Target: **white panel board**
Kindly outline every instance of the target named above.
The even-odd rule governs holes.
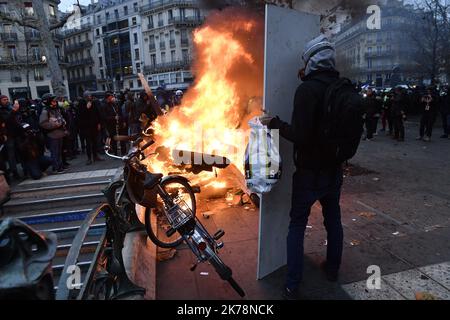
[[[265,43],[264,107],[270,115],[278,115],[282,120],[290,122],[293,106],[293,102],[296,89],[301,81],[297,78],[298,70],[302,67],[301,56],[305,43],[320,33],[320,21],[319,16],[300,12],[290,9],[267,5],[266,10]],[[257,278],[260,279],[286,264],[286,240],[288,227],[291,198],[292,176],[294,171],[293,158],[293,145],[282,138],[280,138],[280,151],[283,163],[283,174],[281,180],[270,193],[261,196],[258,254],[258,263]]]

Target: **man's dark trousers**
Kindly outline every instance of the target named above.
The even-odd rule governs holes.
[[[288,273],[286,287],[292,290],[297,290],[302,279],[303,269],[304,235],[312,205],[317,201],[321,202],[324,219],[324,224],[327,231],[327,267],[337,271],[340,267],[342,254],[343,242],[343,231],[342,227],[339,200],[343,177],[342,169],[336,169],[328,171],[315,172],[308,170],[298,169],[293,177],[293,183],[292,206],[290,214],[291,218],[287,240],[287,257]]]

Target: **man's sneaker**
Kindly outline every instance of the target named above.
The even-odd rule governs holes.
[[[324,272],[326,277],[328,281],[333,282],[337,282],[338,280],[338,276],[339,272],[338,269],[332,268],[329,267],[326,261],[323,261],[320,265],[321,270]]]
[[[424,138],[422,136],[418,136],[417,135],[416,140],[421,140]]]
[[[61,169],[56,171],[57,174],[61,174],[67,171],[65,170],[67,169]]]
[[[430,142],[431,140],[431,138],[427,136],[422,139],[426,142]]]
[[[296,290],[292,290],[286,287],[285,287],[282,292],[282,298],[285,300],[299,300],[299,293],[298,289]]]

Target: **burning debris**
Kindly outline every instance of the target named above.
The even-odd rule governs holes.
[[[242,176],[247,124],[249,119],[261,113],[262,107],[264,25],[262,16],[242,9],[229,8],[211,13],[203,26],[194,31],[195,60],[192,67],[196,80],[184,97],[182,105],[172,110],[166,115],[157,119],[153,126],[155,145],[151,151],[156,156],[148,158],[147,163],[153,172],[185,174],[195,184],[201,185],[203,193],[208,187],[219,190],[225,195],[229,187],[239,185],[239,178],[233,178],[228,174],[222,174],[224,166],[209,164],[201,154],[207,154],[211,157],[226,156]],[[195,166],[174,161],[174,154],[180,157],[180,152],[184,153],[195,152],[189,158],[195,159],[198,154],[202,163],[195,162]]]

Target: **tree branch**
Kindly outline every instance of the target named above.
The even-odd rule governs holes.
[[[65,17],[60,21],[57,23],[50,25],[49,29],[50,31],[63,27],[67,22],[69,18],[75,14],[75,9],[74,11]]]

